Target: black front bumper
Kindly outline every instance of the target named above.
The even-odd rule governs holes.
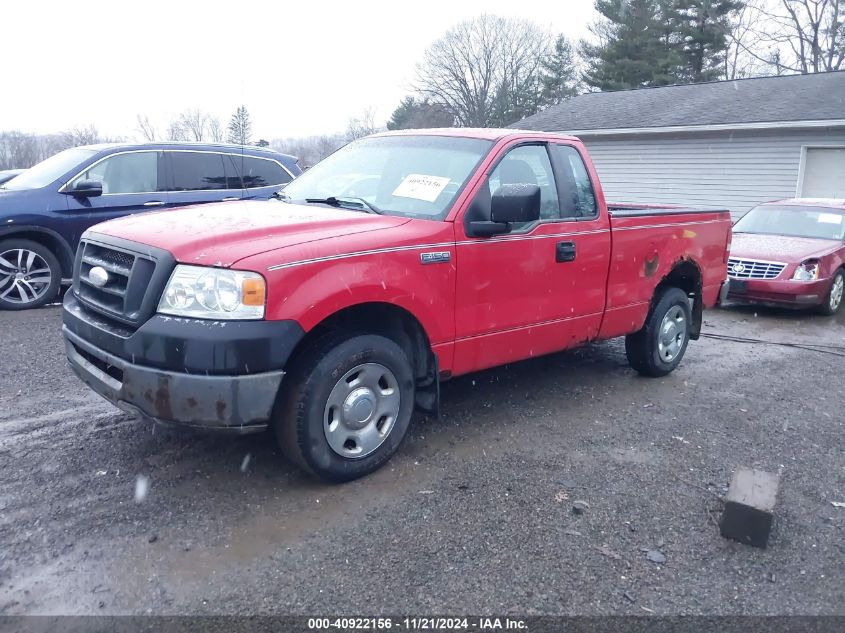
[[[119,407],[164,424],[246,433],[265,429],[269,422],[287,361],[294,348],[304,335],[302,328],[294,321],[212,321],[155,315],[133,332],[81,305],[71,289],[65,296],[63,310],[63,331],[68,360],[75,373],[95,391]]]

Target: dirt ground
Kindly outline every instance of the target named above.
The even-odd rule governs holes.
[[[379,614],[383,613],[610,614],[845,614],[845,510],[830,503],[845,500],[844,356],[798,348],[705,338],[691,345],[680,369],[664,379],[642,379],[627,367],[621,341],[613,341],[456,379],[444,385],[441,419],[416,418],[401,451],[386,468],[363,480],[336,487],[313,482],[283,461],[271,434],[240,438],[212,437],[154,429],[113,408],[81,384],[66,366],[61,341],[59,308],[23,313],[0,313],[0,356],[4,364],[0,403],[0,614]],[[717,525],[721,502],[733,470],[742,465],[781,473],[781,493],[770,548],[761,550],[721,539]],[[845,319],[760,309],[731,308],[707,313],[705,333],[845,347]],[[662,565],[647,558],[655,550],[666,558]]]

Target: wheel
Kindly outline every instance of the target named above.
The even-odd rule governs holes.
[[[414,382],[411,364],[402,349],[392,340],[376,335],[329,335],[314,342],[295,363],[286,380],[274,426],[279,445],[289,459],[314,475],[332,482],[350,481],[372,473],[388,461],[398,448],[407,432],[414,406]]]
[[[835,273],[832,281],[831,286],[826,296],[824,301],[818,308],[818,312],[824,315],[829,316],[835,315],[841,308],[843,303],[843,295],[845,295],[845,272],[841,269]]]
[[[691,313],[689,299],[685,292],[675,287],[669,287],[661,291],[641,330],[626,337],[626,355],[631,366],[640,374],[653,377],[665,376],[675,369],[683,357],[690,339]]]
[[[57,296],[61,282],[61,269],[58,259],[48,248],[36,242],[22,239],[11,239],[0,242],[0,309],[13,310],[20,310],[39,307],[50,302]]]

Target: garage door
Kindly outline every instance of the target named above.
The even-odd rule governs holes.
[[[800,197],[811,198],[845,198],[845,148],[811,148],[806,151],[803,182],[800,193]]]

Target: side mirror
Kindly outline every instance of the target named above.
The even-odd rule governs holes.
[[[512,230],[511,224],[532,222],[540,219],[541,192],[538,185],[520,184],[507,184],[499,187],[491,197],[490,208],[490,220],[473,220],[467,222],[467,235],[478,237],[488,237],[507,233]]]
[[[100,181],[92,180],[81,180],[83,181],[78,181],[74,187],[67,190],[65,192],[78,197],[94,197],[101,196],[103,193],[102,183]]]

